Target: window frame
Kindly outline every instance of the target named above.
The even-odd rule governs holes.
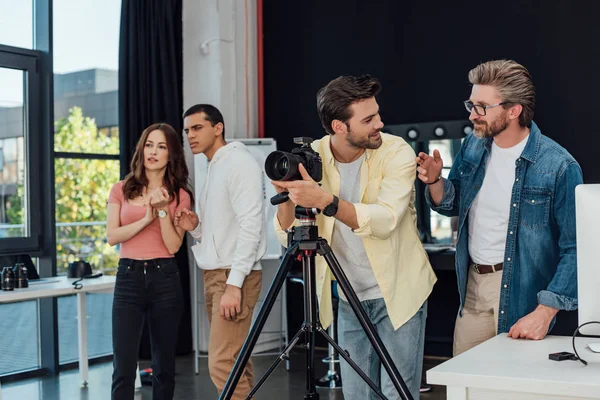
[[[42,163],[41,158],[43,141],[42,134],[42,127],[39,116],[42,108],[41,89],[41,78],[39,68],[40,60],[42,56],[40,51],[17,48],[0,44],[0,68],[8,68],[26,72],[25,89],[23,107],[25,115],[24,122],[25,129],[24,134],[25,174],[24,178],[27,189],[25,200],[29,232],[27,236],[10,238],[0,238],[0,244],[3,249],[1,254],[38,253],[42,251],[42,234],[43,226],[42,219],[44,213],[40,212],[42,205],[41,195],[33,193],[41,188]]]

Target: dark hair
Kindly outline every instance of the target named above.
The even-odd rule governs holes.
[[[145,173],[144,160],[144,148],[148,137],[150,133],[156,130],[161,130],[164,134],[166,139],[168,151],[168,161],[164,177],[163,184],[166,188],[171,199],[175,198],[179,205],[179,190],[184,189],[189,195],[193,204],[194,198],[189,182],[189,174],[185,159],[181,137],[170,124],[162,123],[157,123],[151,125],[144,130],[136,146],[135,152],[130,165],[130,171],[124,180],[123,191],[126,199],[132,199],[142,194],[144,189],[148,184],[148,180]]]
[[[368,75],[363,75],[358,77],[350,76],[341,76],[331,81],[324,87],[319,90],[317,94],[317,111],[322,124],[327,133],[334,134],[331,124],[335,120],[339,120],[347,124],[352,116],[350,106],[356,102],[374,97],[381,91],[381,85],[378,80]]]
[[[223,127],[222,134],[222,138],[225,139],[225,128],[224,119],[222,114],[219,109],[212,105],[208,104],[197,104],[190,107],[183,115],[183,119],[187,118],[186,117],[194,114],[203,113],[205,114],[205,119],[210,122],[213,127],[218,123],[221,123]]]

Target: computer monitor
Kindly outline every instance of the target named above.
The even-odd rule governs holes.
[[[578,317],[580,325],[592,321],[600,321],[600,191],[600,184],[582,184],[577,186],[575,190],[576,208],[576,230],[577,252],[578,292]],[[600,336],[600,324],[591,324],[580,329],[580,334]]]

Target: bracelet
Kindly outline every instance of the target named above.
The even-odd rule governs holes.
[[[427,185],[432,185],[438,182],[442,177],[441,173],[440,176],[433,182],[427,183]]]

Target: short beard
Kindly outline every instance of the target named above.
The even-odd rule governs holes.
[[[351,145],[356,148],[369,149],[378,149],[382,144],[382,140],[381,131],[375,131],[370,134],[379,133],[379,137],[376,139],[371,139],[370,135],[365,138],[357,138],[355,134],[351,131],[349,129],[346,138],[347,142]]]
[[[503,115],[494,121],[489,125],[485,122],[478,124],[474,124],[474,128],[473,132],[476,137],[481,138],[494,138],[506,129],[509,125],[509,121],[507,115]]]

